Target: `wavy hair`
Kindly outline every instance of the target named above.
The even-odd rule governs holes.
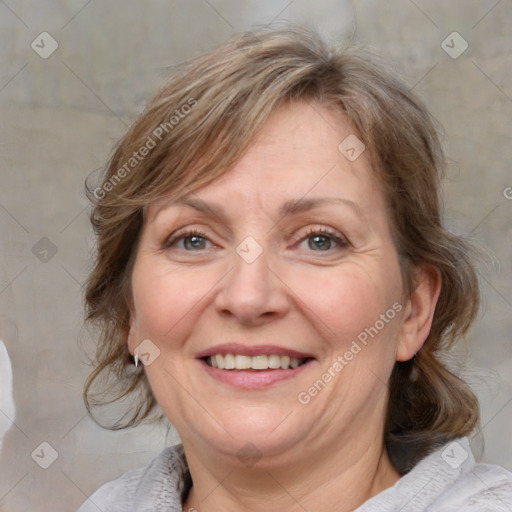
[[[94,267],[87,280],[85,298],[87,319],[97,325],[99,336],[94,368],[85,385],[84,398],[89,411],[96,405],[122,400],[128,403],[125,415],[108,428],[116,429],[136,425],[158,409],[144,372],[135,372],[126,343],[131,303],[130,277],[143,222],[143,207],[163,196],[193,191],[222,175],[238,161],[270,115],[284,102],[315,100],[338,109],[347,118],[366,147],[372,167],[386,197],[394,240],[399,254],[406,292],[412,290],[415,268],[426,263],[440,272],[442,287],[429,336],[420,352],[410,361],[396,363],[389,383],[389,401],[384,435],[388,453],[397,470],[404,473],[438,444],[471,433],[479,419],[479,403],[468,385],[443,364],[443,354],[466,333],[479,308],[479,288],[468,242],[444,230],[441,217],[440,182],[446,163],[433,119],[421,101],[373,55],[352,45],[331,46],[309,29],[296,28],[266,29],[242,34],[215,50],[182,64],[118,143],[102,178],[101,186],[87,188],[92,205],[91,219],[97,242]]]

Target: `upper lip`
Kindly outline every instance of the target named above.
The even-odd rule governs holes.
[[[262,355],[273,355],[288,356],[292,358],[302,359],[309,358],[315,358],[311,353],[306,353],[280,346],[274,345],[248,345],[237,343],[227,343],[225,344],[217,345],[204,350],[198,353],[196,357],[200,359],[219,354],[225,355],[226,354],[253,356]]]

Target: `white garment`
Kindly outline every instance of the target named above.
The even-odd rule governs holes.
[[[13,376],[11,362],[6,348],[3,342],[0,339],[0,454],[2,449],[3,439],[8,430],[10,429],[15,418],[15,406],[13,396]]]
[[[435,451],[422,460],[393,486],[376,495],[353,512],[512,512],[512,473],[496,465],[476,464],[467,438],[460,438]],[[127,472],[118,479],[101,486],[77,512],[173,512],[182,512],[182,497],[186,495],[190,487],[190,478],[181,444],[165,449],[145,467]]]

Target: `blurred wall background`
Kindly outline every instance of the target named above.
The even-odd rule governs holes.
[[[289,21],[306,22],[320,29],[330,40],[353,36],[391,59],[396,69],[425,101],[445,129],[444,141],[450,161],[445,189],[447,223],[453,231],[469,235],[494,251],[496,262],[479,268],[485,306],[469,338],[469,377],[482,401],[482,435],[472,441],[478,457],[512,469],[512,241],[512,148],[510,130],[512,115],[512,0],[387,0],[320,0],[313,3],[306,0],[165,0],[132,1],[66,0],[56,1],[0,0],[0,168],[0,340],[0,384],[0,511],[74,511],[98,486],[130,468],[142,465],[165,445],[178,441],[176,433],[156,424],[120,433],[101,430],[87,417],[80,395],[87,372],[87,354],[94,342],[82,328],[81,285],[89,269],[93,241],[83,191],[84,179],[105,164],[114,142],[178,63],[219,45],[235,33],[252,27]]]

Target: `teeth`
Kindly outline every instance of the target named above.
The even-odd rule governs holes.
[[[271,355],[269,356],[268,357],[268,367],[272,369],[277,369],[281,367],[281,360],[280,356],[275,355]]]
[[[292,369],[296,368],[298,367],[300,363],[299,359],[295,358],[291,358],[290,361],[290,365]]]
[[[226,354],[224,357],[224,369],[230,370],[235,368],[235,357],[231,354]]]
[[[268,357],[265,355],[260,355],[256,356],[253,356],[252,359],[252,365],[251,365],[253,369],[262,370],[268,369]]]
[[[290,358],[289,356],[269,355],[265,355],[249,356],[237,354],[236,355],[230,354],[217,354],[214,356],[210,356],[207,361],[210,366],[228,370],[242,370],[251,369],[256,370],[277,369],[295,369],[306,361],[296,358]]]
[[[252,364],[252,359],[250,356],[240,355],[236,355],[235,358],[235,368],[238,369],[250,369]]]

